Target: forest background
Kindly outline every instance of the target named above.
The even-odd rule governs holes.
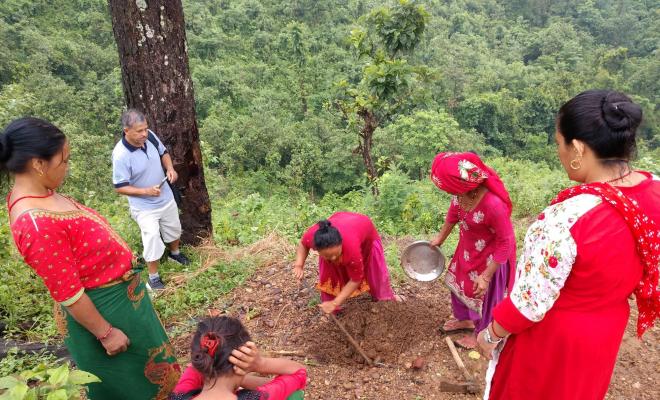
[[[477,0],[417,1],[427,11],[424,33],[411,38],[417,46],[394,63],[376,65],[360,48],[372,16],[399,2],[360,0],[315,1],[311,0],[184,0],[188,52],[203,150],[206,181],[213,208],[213,246],[238,249],[274,234],[295,241],[307,226],[340,208],[369,214],[384,236],[427,238],[440,227],[450,197],[439,192],[426,177],[434,155],[442,150],[477,151],[500,173],[512,195],[517,238],[521,239],[530,220],[560,189],[570,185],[556,159],[554,117],[561,104],[584,89],[609,88],[626,92],[645,109],[636,166],[660,174],[660,2],[651,0],[527,0]],[[72,143],[71,172],[62,191],[101,211],[136,250],[141,249],[139,231],[128,215],[126,200],[115,194],[111,184],[111,151],[120,134],[119,116],[124,106],[119,61],[106,0],[3,0],[0,4],[0,127],[19,116],[32,115],[50,120],[62,128]],[[0,336],[46,343],[56,336],[46,289],[16,254],[7,224],[6,207],[1,207],[0,216]],[[165,321],[180,320],[242,283],[254,267],[250,256],[219,262],[156,304]],[[370,80],[387,90],[388,86],[405,87],[406,98],[384,112],[372,139],[376,179],[368,179],[358,150],[361,121],[341,107],[351,89],[363,87]],[[11,352],[0,361],[0,376],[24,368],[33,361]],[[385,249],[394,275],[400,277],[395,247]],[[191,271],[169,263],[164,268],[165,276]],[[201,256],[189,248],[198,267]],[[378,197],[371,193],[374,183],[380,188]],[[444,250],[450,254],[455,236]]]

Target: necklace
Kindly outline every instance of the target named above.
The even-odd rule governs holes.
[[[12,208],[20,201],[26,199],[35,198],[37,199],[42,198],[46,198],[52,196],[55,192],[49,189],[48,190],[48,194],[44,195],[28,195],[22,196],[14,200],[8,207],[8,213],[10,213]],[[11,192],[8,197],[11,196]]]
[[[609,183],[614,182],[618,180],[622,180],[627,177],[631,175],[633,171],[631,170],[630,169],[627,173],[619,177],[608,180],[603,183]]]
[[[474,206],[474,202],[477,196],[477,192],[473,191],[468,194],[469,202],[468,204],[461,204],[464,203],[460,200],[464,197],[458,197],[457,195],[458,215],[460,220],[465,221],[467,216]]]

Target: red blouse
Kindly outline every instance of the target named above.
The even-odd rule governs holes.
[[[94,210],[72,201],[79,210],[61,212],[38,209],[27,210],[20,215],[11,226],[15,243],[24,260],[41,277],[54,300],[68,306],[78,300],[85,289],[90,289],[104,285],[120,277],[132,268],[133,255],[129,247],[117,233],[112,229],[107,221]]]
[[[295,391],[304,389],[307,381],[307,374],[306,369],[302,368],[292,374],[284,375],[278,375],[269,382],[261,386],[257,387],[256,391],[267,395],[268,400],[284,400]],[[184,372],[173,391],[174,394],[185,394],[200,390],[204,387],[204,376],[191,365],[189,365]]]
[[[374,240],[379,239],[378,233],[374,225],[368,216],[357,213],[349,212],[337,212],[328,218],[333,227],[337,228],[342,238],[342,253],[340,267],[346,269],[350,280],[358,282],[364,280],[365,263],[369,258]],[[300,242],[307,248],[316,249],[313,244],[314,235],[318,228],[318,224],[315,224],[306,231]]]

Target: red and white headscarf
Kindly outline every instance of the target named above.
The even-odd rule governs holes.
[[[509,194],[500,178],[496,172],[485,164],[476,154],[469,152],[464,153],[444,152],[437,155],[433,162],[431,170],[431,179],[439,189],[453,195],[463,194],[475,189],[482,184],[491,192],[499,197],[507,205],[510,216],[512,209],[512,204]]]

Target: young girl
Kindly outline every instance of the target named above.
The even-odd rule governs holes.
[[[187,368],[171,395],[169,400],[232,400],[236,399],[247,400],[296,400],[303,399],[303,391],[307,378],[304,366],[292,360],[261,357],[255,344],[250,341],[250,336],[239,320],[229,317],[210,317],[199,323],[191,345],[192,365]],[[278,376],[272,379],[249,374],[252,372],[268,375],[273,374]]]

